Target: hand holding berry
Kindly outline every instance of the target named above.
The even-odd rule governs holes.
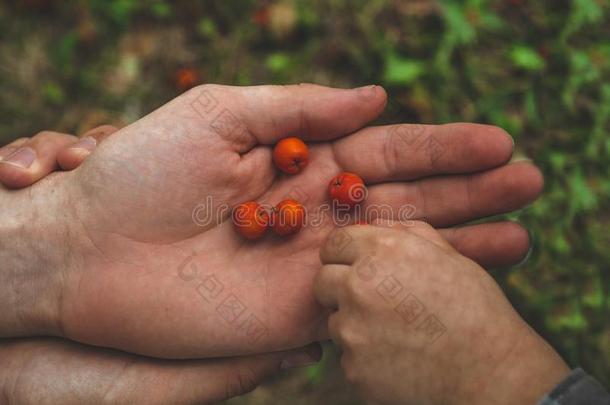
[[[329,335],[343,350],[341,363],[348,380],[356,386],[367,400],[381,404],[535,404],[568,373],[569,369],[557,353],[520,318],[493,279],[477,264],[461,255],[427,224],[415,221],[412,226],[390,225],[377,222],[377,226],[352,226],[333,231],[323,246],[320,254],[323,265],[315,280],[314,289],[318,302],[333,311],[328,320]]]

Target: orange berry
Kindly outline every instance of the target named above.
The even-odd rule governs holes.
[[[251,240],[258,239],[262,237],[269,227],[270,217],[268,212],[260,205],[254,201],[250,201],[239,204],[233,211],[232,219],[236,230],[244,237]]]
[[[175,74],[174,80],[176,88],[181,91],[187,90],[197,85],[200,81],[199,73],[195,68],[189,67],[184,67],[177,70]]]
[[[352,207],[362,202],[366,198],[367,190],[363,180],[356,174],[347,172],[343,172],[334,177],[329,184],[328,189],[330,198],[338,203]]]
[[[272,225],[275,232],[279,235],[285,236],[296,233],[302,228],[305,218],[305,208],[298,202],[290,198],[279,203],[274,209]]]
[[[300,139],[295,137],[289,137],[291,138],[286,138],[277,143],[273,151],[273,159],[277,168],[288,174],[296,174],[302,171],[307,166],[309,154],[307,145]]]

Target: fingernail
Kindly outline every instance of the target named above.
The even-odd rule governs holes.
[[[512,158],[510,162],[512,163],[525,162],[529,163],[533,163],[532,159],[531,159],[526,156],[521,154],[517,154]]]
[[[361,90],[372,89],[376,87],[376,85],[367,85],[359,87],[352,89],[355,90]]]
[[[36,155],[35,151],[31,148],[27,147],[23,147],[16,150],[1,161],[5,163],[11,164],[24,169],[28,169],[33,163],[36,159]]]
[[[375,98],[376,94],[376,85],[368,85],[366,86],[365,86],[353,89],[353,90],[357,92],[360,98],[365,101],[369,101]]]
[[[97,142],[94,137],[88,136],[81,139],[76,143],[69,148],[72,149],[81,149],[85,150],[89,152],[93,151],[97,145]]]
[[[280,368],[284,370],[307,366],[315,364],[319,362],[322,357],[323,352],[321,347],[319,343],[313,343],[302,350],[294,353],[288,356],[281,361]]]
[[[17,148],[11,147],[5,147],[0,149],[0,161],[1,161],[6,157],[10,156],[15,150]]]
[[[521,267],[528,263],[532,256],[534,251],[534,246],[535,242],[533,233],[532,233],[531,229],[527,228],[526,229],[528,233],[529,241],[529,246],[528,251],[522,260],[517,264],[513,267],[517,268]]]

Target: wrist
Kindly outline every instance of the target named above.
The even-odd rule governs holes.
[[[569,374],[570,368],[552,347],[531,329],[527,324],[525,327],[522,335],[515,339],[515,343],[502,361],[492,368],[490,373],[481,379],[479,395],[475,398],[469,398],[468,404],[513,404],[536,405],[540,400]]]
[[[59,311],[61,303],[62,279],[61,269],[62,259],[67,257],[65,250],[68,245],[65,241],[67,230],[58,220],[67,207],[61,199],[62,195],[55,183],[59,176],[55,176],[49,180],[37,184],[26,190],[0,193],[0,202],[3,208],[0,218],[0,289],[0,337],[12,337],[38,335],[60,335],[59,318]]]

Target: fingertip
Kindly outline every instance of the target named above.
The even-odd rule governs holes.
[[[0,163],[0,182],[6,187],[10,189],[20,189],[28,187],[32,185],[35,181],[31,174],[27,170],[12,166],[7,165]]]
[[[99,143],[105,136],[102,132],[94,133],[95,129],[86,133],[81,139],[65,148],[58,153],[57,160],[58,164],[63,170],[68,171],[73,170],[81,165],[86,158],[93,152]]]
[[[526,262],[531,255],[532,247],[532,240],[530,232],[524,226],[517,222],[508,221],[506,222],[498,223],[495,232],[502,236],[493,249],[497,252],[496,258],[501,258],[501,260],[493,261],[486,263],[489,267],[514,266],[519,266]]]
[[[87,131],[81,135],[81,140],[87,137],[91,137],[95,139],[99,143],[104,139],[120,129],[116,127],[111,125],[102,125],[91,129]]]
[[[482,129],[485,134],[480,140],[481,152],[481,156],[487,156],[490,160],[488,166],[499,165],[506,164],[511,158],[513,154],[515,145],[514,140],[508,132],[502,128],[497,126],[489,125],[473,124],[483,128]]]
[[[61,169],[65,171],[70,171],[75,169],[81,165],[91,153],[91,151],[83,148],[73,147],[69,147],[59,152],[57,158],[57,162]]]
[[[387,92],[381,85],[367,85],[350,90],[350,94],[354,91],[357,95],[358,103],[364,102],[363,108],[363,113],[367,113],[370,114],[369,121],[377,117],[386,107],[388,100]],[[370,106],[372,105],[377,107],[372,108]]]
[[[57,158],[58,165],[65,171],[70,171],[75,169],[80,166],[97,147],[102,142],[111,135],[120,129],[111,125],[101,125],[85,132],[78,141],[68,146],[59,152]]]
[[[9,154],[0,158],[0,182],[6,187],[10,189],[19,189],[27,187],[31,185],[37,180],[33,174],[31,169],[35,169],[39,165],[37,161],[37,153],[33,148],[27,147],[22,147],[16,149]]]
[[[388,102],[388,95],[387,91],[384,87],[380,85],[376,85],[376,87],[380,93],[381,105],[380,112],[384,110],[387,106]]]
[[[524,196],[528,202],[533,202],[543,193],[545,182],[544,176],[539,168],[530,162],[516,162],[511,164],[515,181],[520,183],[524,191]]]
[[[507,258],[509,263],[519,263],[518,265],[525,263],[531,254],[532,250],[532,237],[529,230],[519,223],[515,222],[506,222],[504,226],[505,230],[504,232],[507,245],[507,251],[514,252],[512,257]]]
[[[489,223],[466,226],[460,228],[444,229],[442,233],[456,250],[475,261],[485,268],[493,268],[511,266],[524,262],[529,256],[531,252],[531,235],[525,227],[516,222],[505,221],[507,222]]]
[[[530,164],[532,186],[531,185],[533,194],[537,197],[543,193],[545,185],[545,180],[544,176],[542,172],[538,167],[533,164]]]
[[[498,150],[498,155],[502,156],[505,160],[501,163],[505,163],[508,162],[512,156],[514,152],[515,146],[515,141],[513,137],[504,129],[500,127],[496,126],[487,126],[490,134],[496,138],[496,143]]]
[[[335,139],[357,130],[378,117],[387,103],[387,94],[381,86],[373,85],[352,89],[333,88],[303,83],[298,85],[278,86],[257,86],[240,89],[242,99],[247,108],[235,112],[260,144],[272,144],[289,134],[296,134],[303,139],[311,141],[321,141]],[[268,116],[270,120],[261,120],[260,116]]]

